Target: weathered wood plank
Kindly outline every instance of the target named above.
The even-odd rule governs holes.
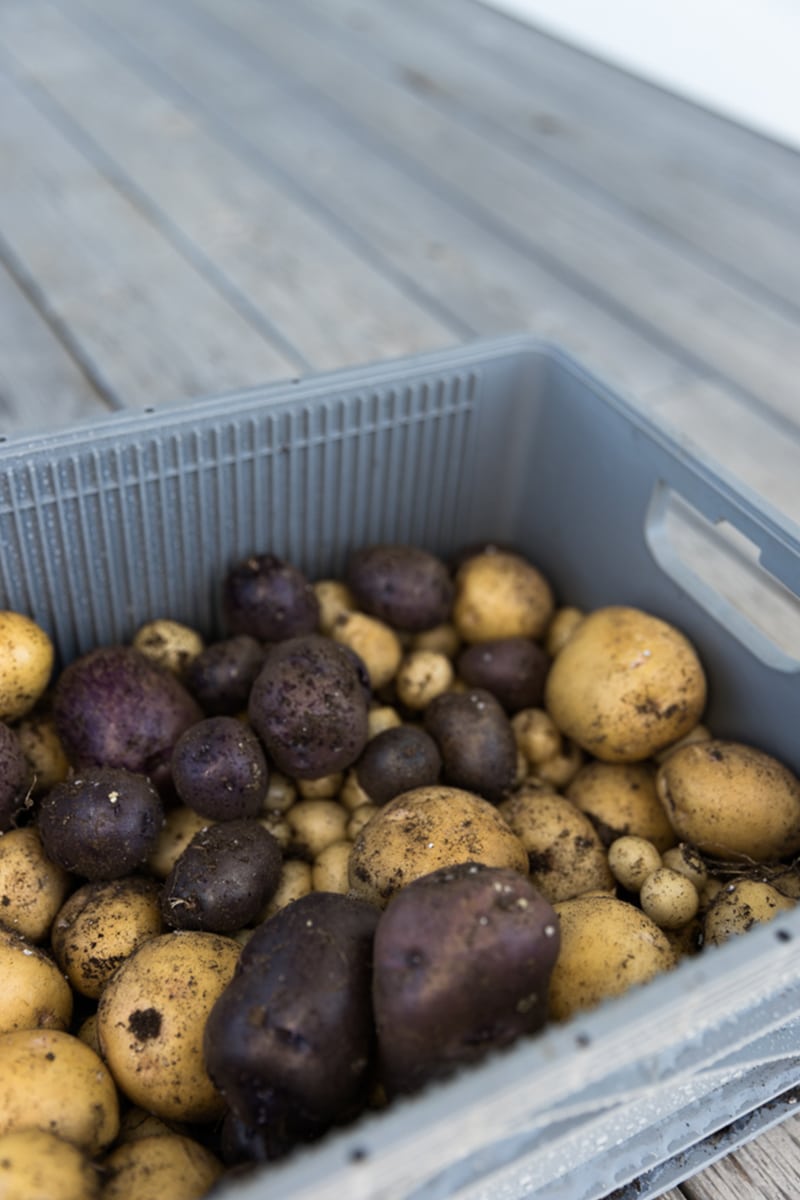
[[[140,209],[107,178],[74,139],[74,132],[56,124],[58,115],[30,85],[14,81],[0,65],[0,160],[5,165],[0,193],[0,232],[12,246],[28,274],[47,295],[50,305],[119,398],[128,403],[151,403],[196,395],[294,374],[298,365],[265,339],[174,246]]]
[[[41,315],[34,303],[0,261],[0,435],[6,437],[26,432],[67,427],[77,422],[107,415],[109,406]],[[0,243],[0,260],[5,249]]]
[[[693,373],[597,302],[589,300],[534,260],[521,260],[519,250],[430,190],[395,163],[373,153],[329,111],[325,96],[309,98],[303,88],[283,87],[277,104],[274,89],[279,76],[261,53],[244,54],[241,38],[234,45],[211,25],[198,22],[196,11],[124,0],[90,0],[97,16],[113,26],[120,49],[136,70],[150,72],[156,88],[177,88],[216,129],[224,130],[234,146],[261,167],[285,171],[305,192],[321,196],[337,227],[350,226],[379,259],[421,289],[473,333],[487,335],[527,329],[557,341],[620,388],[642,394]],[[190,29],[193,49],[190,59],[184,51]]]
[[[360,360],[366,349],[375,357],[389,357],[450,343],[462,332],[416,301],[357,253],[283,187],[237,156],[219,139],[200,127],[191,112],[168,97],[156,94],[150,85],[48,4],[34,1],[0,14],[0,28],[7,51],[91,139],[129,191],[145,192],[171,227],[177,227],[220,274],[295,346],[305,365],[325,370]]]
[[[264,21],[264,5],[250,0],[230,0],[221,11],[215,0],[175,0],[176,7],[196,21],[201,7],[211,30],[233,38],[246,60],[257,55],[273,77],[304,81],[310,101],[319,103],[376,160],[400,170],[415,183],[497,236],[525,260],[546,266],[580,292],[599,303],[700,372],[709,372],[779,409],[786,416],[797,418],[796,388],[791,363],[800,370],[800,304],[794,317],[722,278],[691,256],[684,254],[548,174],[451,118],[365,62],[355,50],[346,54],[327,37],[324,23],[299,25],[284,4],[271,2],[268,21]]]
[[[796,1200],[800,1192],[800,1115],[762,1133],[759,1137],[718,1162],[706,1168],[690,1180],[680,1186],[687,1200]]]

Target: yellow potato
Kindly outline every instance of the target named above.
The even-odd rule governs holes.
[[[51,787],[67,778],[70,767],[61,741],[55,727],[54,719],[50,713],[36,710],[25,717],[14,726],[18,739],[32,772],[32,791],[37,794],[45,792]]]
[[[795,907],[796,901],[783,895],[768,883],[758,880],[744,878],[730,885],[721,887],[704,915],[703,930],[705,943],[709,945],[719,945],[746,932],[756,925],[767,923],[786,911]]]
[[[315,859],[312,869],[313,890],[333,892],[345,894],[349,891],[349,860],[353,841],[345,839],[332,843],[325,847]]]
[[[47,688],[52,674],[54,659],[54,647],[49,635],[32,619],[20,613],[5,610],[0,612],[0,720],[8,722],[16,720],[28,713]]]
[[[67,980],[49,956],[16,934],[0,928],[0,979],[2,983],[2,1002],[0,1006],[0,1034],[17,1029],[47,1028],[65,1030],[69,1026],[73,1009],[73,996]]]
[[[34,942],[44,941],[48,936],[52,923],[70,888],[70,875],[46,856],[36,825],[30,825],[0,834],[0,911],[3,925]]]
[[[299,800],[287,810],[284,816],[291,832],[290,845],[299,856],[314,859],[328,846],[345,838],[349,812],[342,804],[334,800]]]
[[[283,861],[280,879],[277,889],[269,901],[260,917],[260,921],[265,920],[294,900],[313,891],[312,868],[310,864],[300,859],[287,858]]]
[[[201,1200],[224,1172],[223,1164],[207,1149],[191,1138],[167,1132],[137,1138],[123,1143],[112,1151],[103,1162],[105,1181],[102,1200],[150,1200],[154,1197],[163,1197],[169,1200]]]
[[[545,707],[561,731],[593,756],[607,762],[634,762],[644,760],[689,732],[698,723],[706,703],[706,677],[694,647],[682,633],[668,623],[639,609],[612,605],[587,614],[553,661],[545,686]]]
[[[643,838],[653,843],[661,853],[675,845],[676,837],[656,790],[656,769],[652,763],[610,763],[592,760],[581,767],[565,788],[565,793],[592,821],[606,842],[628,835]]]
[[[554,611],[554,598],[550,584],[540,571],[520,555],[504,551],[489,551],[469,557],[456,572],[452,620],[458,634],[465,642],[472,643],[515,636],[537,638],[544,634]]]
[[[189,665],[203,650],[205,645],[202,637],[197,631],[183,624],[167,618],[159,618],[142,625],[137,631],[132,641],[133,646],[153,662],[179,677],[183,675]]]
[[[608,863],[614,878],[629,892],[638,893],[647,878],[662,867],[662,857],[656,846],[647,839],[632,835],[623,835],[612,842],[608,850]]]
[[[614,880],[608,865],[606,851],[589,819],[563,796],[539,790],[530,790],[523,787],[498,806],[498,811],[523,844],[528,860],[531,881],[546,899],[553,903],[591,891],[614,891]]]
[[[389,684],[394,677],[402,659],[403,649],[397,633],[387,624],[362,612],[342,612],[335,620],[329,633],[334,641],[351,649],[358,655],[366,668],[372,689],[377,691]]]
[[[100,1174],[85,1152],[49,1131],[31,1128],[8,1133],[0,1137],[0,1197],[4,1200],[98,1200],[101,1191]]]

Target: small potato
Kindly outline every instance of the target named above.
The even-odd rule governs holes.
[[[330,637],[335,623],[340,616],[357,610],[358,604],[351,590],[343,582],[333,579],[325,579],[316,582],[312,585],[319,605],[319,618],[318,623],[320,631]]]
[[[433,554],[419,547],[395,544],[382,544],[364,547],[351,554],[347,567],[345,581],[355,596],[360,608],[398,630],[416,633],[433,628],[448,619],[453,589],[449,572],[445,564]]]
[[[656,790],[656,768],[650,763],[617,764],[593,760],[582,765],[565,788],[565,795],[591,819],[602,839],[607,845],[620,836],[635,836],[650,841],[662,852],[675,845],[676,837]]]
[[[348,816],[348,812],[342,804],[332,800],[302,800],[297,802],[286,812],[285,817],[291,831],[290,850],[293,856],[306,858],[311,862],[330,844],[344,839]]]
[[[461,645],[461,640],[455,627],[451,622],[444,622],[428,630],[417,633],[410,639],[409,650],[414,651],[431,651],[445,655],[449,660],[454,660]]]
[[[362,612],[341,613],[336,619],[330,633],[334,641],[349,648],[358,655],[366,668],[371,687],[375,691],[385,688],[394,678],[403,656],[403,649],[397,633],[387,624]]]
[[[16,729],[0,721],[0,833],[14,828],[26,812],[33,808],[33,800],[34,780],[30,764],[24,750]]]
[[[570,638],[584,616],[583,611],[573,606],[566,606],[556,610],[547,628],[544,641],[544,646],[547,653],[551,658],[557,655]]]
[[[222,582],[222,605],[225,622],[233,634],[250,636],[261,642],[273,643],[314,633],[318,629],[319,604],[313,587],[299,569],[271,553],[252,555],[230,566]]]
[[[70,875],[47,857],[37,827],[32,825],[8,831],[0,836],[0,909],[3,925],[36,943],[45,940],[48,935],[53,921],[70,888]]]
[[[80,1025],[77,1031],[76,1036],[94,1051],[98,1056],[102,1058],[102,1051],[100,1045],[97,1027],[97,1016],[95,1011],[89,1015]]]
[[[664,852],[662,856],[662,862],[664,866],[683,875],[691,881],[699,893],[705,888],[709,877],[708,869],[703,859],[696,849],[686,843],[681,843]]]
[[[786,897],[769,884],[758,880],[744,878],[721,888],[705,913],[703,924],[704,942],[709,945],[719,945],[746,932],[756,925],[767,923],[786,911],[795,907],[795,901]]]
[[[283,861],[280,879],[276,890],[260,916],[259,923],[263,922],[293,901],[313,891],[312,865],[301,859],[288,858]]]
[[[355,768],[347,772],[338,800],[350,814],[363,806],[371,803],[370,798],[361,786]]]
[[[470,687],[487,689],[498,700],[506,711],[511,714],[526,708],[540,706],[543,700],[545,680],[550,663],[549,657],[538,643],[527,637],[509,637],[482,641],[466,646],[460,652],[455,662],[458,677]]]
[[[72,992],[64,976],[50,957],[18,935],[0,928],[0,978],[2,982],[2,1003],[0,1007],[0,1034],[19,1029],[68,1029],[71,1020],[73,1007]]]
[[[285,812],[296,801],[298,794],[298,788],[295,782],[282,773],[271,769],[269,773],[267,792],[262,805],[262,812]]]
[[[666,934],[647,916],[631,904],[610,896],[582,896],[556,904],[561,938],[561,948],[550,981],[549,1010],[552,1021],[564,1021],[578,1012],[594,1008],[604,1000],[622,994],[634,986],[643,984],[676,965],[676,955]]]
[[[662,857],[657,847],[649,840],[633,835],[623,835],[612,842],[608,849],[608,864],[614,878],[629,892],[638,893],[647,878],[662,867]]]
[[[167,1197],[171,1200],[201,1200],[224,1171],[223,1164],[207,1149],[191,1138],[168,1133],[137,1138],[115,1148],[103,1161],[104,1176],[103,1200],[146,1200],[150,1197]]]
[[[312,868],[312,878],[313,890],[347,894],[349,890],[349,861],[352,848],[352,841],[345,839],[326,846],[315,859]]]
[[[69,764],[51,714],[35,710],[14,726],[19,743],[31,769],[33,794],[42,794],[66,778],[69,772]]]
[[[167,618],[160,618],[146,623],[137,630],[132,640],[133,646],[156,664],[168,670],[179,677],[183,677],[189,664],[202,652],[205,646],[202,636],[195,630],[186,625]]]
[[[659,768],[656,785],[658,794],[678,839],[690,843],[703,853],[719,859],[744,859],[762,863],[786,858],[800,852],[800,781],[787,767],[771,756],[751,746],[731,741],[714,739],[688,745],[672,753]]]
[[[699,894],[693,882],[684,875],[663,866],[650,874],[641,885],[640,894],[640,903],[643,911],[661,928],[667,930],[675,930],[683,928],[693,921],[699,909]]]
[[[468,861],[513,869],[528,875],[528,860],[524,845],[494,805],[479,796],[462,789],[438,786],[413,789],[392,799],[365,825],[355,840],[351,854],[349,876],[352,893],[379,906],[385,905],[394,893],[412,880],[437,869]]]
[[[688,733],[700,720],[706,703],[706,680],[700,660],[688,639],[671,624],[633,607],[609,606],[587,614],[554,660],[545,684],[545,706],[560,730],[593,756],[607,762],[632,762],[644,760]]]
[[[365,804],[360,806],[353,812],[348,821],[346,828],[346,836],[349,841],[354,841],[365,825],[379,810],[380,806],[369,804]]]
[[[398,668],[395,680],[395,689],[399,701],[409,709],[416,712],[422,712],[439,696],[447,692],[454,680],[454,668],[450,659],[439,652],[431,650],[414,650],[406,654]]]
[[[370,739],[389,728],[395,727],[403,723],[402,718],[395,708],[390,705],[379,705],[371,708],[368,714],[368,735]]]
[[[236,716],[245,709],[251,687],[263,664],[265,650],[261,643],[249,635],[242,634],[211,643],[187,664],[182,681],[207,716],[221,715]]]
[[[258,819],[261,825],[275,838],[283,854],[289,853],[292,843],[292,831],[284,813],[278,812],[264,812]]]
[[[39,1029],[14,1031],[0,1035],[0,1135],[24,1129],[37,1128],[56,1134],[94,1156],[112,1142],[119,1128],[119,1104],[113,1079],[101,1058],[83,1041],[65,1031]]]
[[[164,880],[169,874],[175,862],[196,833],[212,824],[211,820],[185,805],[177,805],[166,810],[163,824],[156,840],[155,846],[147,859],[147,868],[157,879]]]
[[[467,643],[482,642],[502,638],[519,637],[537,639],[544,634],[554,611],[554,598],[550,584],[540,571],[520,555],[502,551],[490,551],[466,559],[456,573],[452,620],[461,638]]]
[[[559,795],[527,790],[524,786],[498,806],[500,814],[520,840],[527,854],[531,881],[545,898],[552,903],[597,890],[614,892],[614,881],[609,868],[605,849],[591,823],[571,802]]]
[[[485,689],[474,688],[462,694],[449,693],[436,698],[426,709],[423,728],[433,739],[441,756],[441,777],[445,783],[480,795],[496,804],[510,791],[516,775],[517,763],[517,746],[509,718],[499,701]]]
[[[333,799],[340,794],[344,781],[344,772],[339,772],[311,780],[297,780],[297,790],[302,798],[307,800],[328,799]]]
[[[234,939],[207,932],[183,931],[161,935],[144,942],[119,968],[104,990],[98,1006],[98,1031],[106,1062],[119,1089],[134,1103],[167,1120],[204,1123],[216,1120],[224,1111],[224,1102],[208,1077],[203,1058],[202,1045],[205,1022],[213,1004],[232,978],[241,948]]]
[[[27,615],[3,609],[0,613],[0,721],[15,721],[29,712],[44,692],[50,682],[54,661],[54,647],[51,639],[44,629]]]
[[[398,794],[419,787],[438,783],[442,767],[442,758],[433,737],[420,726],[402,725],[385,731],[369,740],[354,768],[358,782],[371,802],[380,807]]]
[[[86,1153],[54,1133],[40,1129],[32,1128],[7,1133],[0,1138],[0,1196],[5,1200],[99,1200],[101,1187],[99,1172]]]
[[[563,738],[557,726],[547,712],[539,708],[525,708],[514,714],[510,721],[518,748],[533,768],[561,754],[563,747]]]

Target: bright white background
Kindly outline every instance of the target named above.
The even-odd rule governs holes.
[[[800,150],[800,0],[483,0],[491,6],[527,20],[538,27]]]

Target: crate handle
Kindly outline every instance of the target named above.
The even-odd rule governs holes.
[[[800,669],[800,597],[763,565],[764,551],[736,519],[737,511],[729,509],[725,516],[707,517],[675,489],[661,481],[654,488],[645,517],[645,540],[658,565],[673,581],[762,661],[772,668],[792,673]]]

